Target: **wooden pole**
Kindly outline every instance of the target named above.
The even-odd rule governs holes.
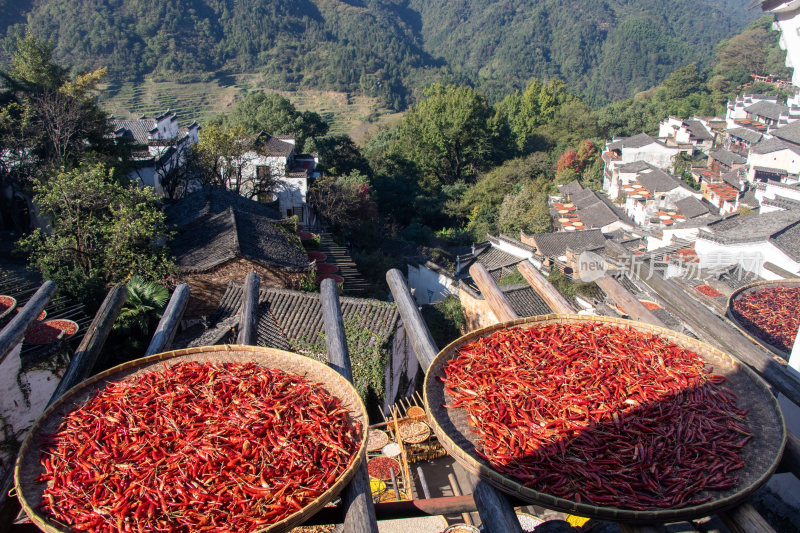
[[[746,503],[738,506],[724,513],[719,513],[718,515],[728,529],[733,533],[749,533],[754,532],[775,533],[775,531],[758,512],[752,505]]]
[[[479,480],[475,485],[473,495],[484,529],[488,533],[523,533],[514,509],[506,498],[499,492],[487,483]]]
[[[188,285],[182,284],[176,287],[164,312],[144,356],[148,356],[167,351],[172,344],[175,335],[188,303],[190,292]]]
[[[248,274],[245,280],[243,302],[239,323],[239,333],[236,341],[240,344],[251,345],[255,344],[257,339],[258,304],[260,280],[258,274],[253,271]]]
[[[322,281],[320,289],[325,333],[325,339],[328,355],[329,365],[351,383],[353,379],[349,354],[344,329],[342,314],[336,284],[331,278]],[[376,514],[372,500],[368,474],[365,461],[357,471],[353,479],[344,490],[343,494],[344,522],[344,531],[358,533],[378,533]]]
[[[390,269],[386,275],[387,281],[412,345],[423,371],[426,371],[438,353],[438,349],[411,295],[402,273],[396,269]]]
[[[53,281],[45,281],[17,315],[0,331],[0,363],[2,363],[14,347],[22,341],[27,330],[36,320],[36,319],[56,292],[57,286]]]
[[[518,270],[535,291],[540,295],[554,313],[569,314],[575,312],[574,308],[548,280],[528,261],[525,261],[516,266]]]
[[[71,359],[66,371],[52,395],[48,405],[54,402],[70,389],[88,377],[92,370],[120,312],[127,298],[128,291],[124,285],[115,285],[109,292],[101,305],[74,355]]]
[[[71,388],[86,378],[95,363],[100,352],[127,297],[127,288],[118,284],[110,290],[88,329],[80,345],[70,361],[64,375],[49,400],[48,405],[52,403]],[[13,484],[13,466],[5,475],[0,486],[0,532],[8,529],[21,508],[17,498],[8,496]],[[7,330],[16,320],[32,322],[40,313],[55,292],[56,285],[48,280],[29,301],[24,310],[0,333],[0,337],[4,336]]]
[[[494,281],[484,266],[476,262],[469,268],[469,272],[495,315],[499,322],[506,322],[518,318],[518,316],[505,296]]]
[[[426,372],[438,352],[438,349],[410,293],[401,272],[395,268],[387,272],[387,281],[412,344],[423,371]],[[482,481],[477,481],[475,489],[475,493],[480,490],[482,497],[475,496],[476,505],[482,521],[488,533],[523,533],[512,507],[502,494],[489,485]],[[490,522],[497,521],[497,526],[490,526]],[[508,525],[510,529],[502,529],[503,525]]]
[[[458,485],[458,483],[453,473],[448,473],[448,481],[454,496],[459,497],[463,495]],[[465,512],[461,514],[465,524],[469,525],[473,525],[472,519],[469,513]]]
[[[651,311],[646,307],[615,279],[607,274],[595,280],[598,286],[607,294],[612,297],[617,304],[634,320],[662,327],[666,327],[664,323]]]

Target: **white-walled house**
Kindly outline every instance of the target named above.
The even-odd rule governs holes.
[[[789,209],[749,215],[744,217],[736,216],[708,225],[705,231],[700,231],[695,241],[695,250],[698,256],[701,268],[717,268],[728,265],[736,265],[765,279],[781,279],[769,266],[774,266],[794,274],[800,274],[800,209]]]
[[[682,119],[672,116],[670,116],[660,123],[658,138],[668,144],[686,145],[691,144],[695,148],[705,152],[709,150],[713,147],[714,135],[710,129],[699,119]]]
[[[260,201],[278,201],[280,214],[286,217],[297,216],[301,224],[309,224],[314,218],[313,212],[307,201],[308,186],[318,174],[315,170],[319,159],[314,155],[295,153],[295,141],[293,137],[274,136],[263,132],[256,137],[254,144],[255,150],[246,152],[239,157],[237,162],[238,174],[228,178],[228,189],[238,190],[241,195],[248,197],[258,196]],[[269,178],[274,180],[271,198],[266,193],[258,194],[254,189],[259,181]]]
[[[763,11],[772,13],[774,17],[774,26],[782,32],[779,42],[780,47],[786,51],[786,66],[793,69],[792,83],[796,88],[800,88],[800,0],[762,0],[760,3]],[[800,106],[800,94],[796,94],[792,102]]]
[[[638,161],[644,161],[658,168],[667,169],[672,167],[675,155],[682,152],[689,153],[690,151],[685,148],[677,147],[671,147],[645,133],[642,133],[631,137],[614,139],[606,144],[605,152],[613,155],[610,160],[617,164],[623,164]]]
[[[750,182],[773,180],[779,181],[787,179],[797,181],[800,170],[800,146],[795,146],[777,138],[763,139],[751,147],[748,157],[747,164],[748,172],[747,177]]]
[[[195,122],[184,128],[179,128],[177,116],[170,110],[152,119],[142,116],[137,119],[110,119],[114,129],[113,135],[117,142],[126,142],[131,143],[134,169],[129,174],[130,179],[151,187],[160,195],[166,194],[162,185],[163,177],[184,163],[188,151],[192,145],[198,142],[199,125]]]

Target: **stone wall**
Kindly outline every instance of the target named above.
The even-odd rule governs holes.
[[[477,298],[462,288],[459,288],[459,298],[463,308],[466,323],[465,330],[470,331],[496,324],[498,320],[490,308],[488,301],[482,298]]]
[[[207,316],[216,309],[227,288],[229,281],[244,283],[246,277],[250,272],[255,270],[259,276],[262,287],[297,289],[301,281],[307,274],[306,272],[288,272],[254,262],[244,258],[237,258],[223,264],[208,272],[182,274],[179,282],[188,284],[190,289],[190,299],[183,319],[198,318],[202,316]]]

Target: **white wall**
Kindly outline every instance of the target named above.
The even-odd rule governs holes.
[[[781,33],[779,44],[781,48],[787,51],[786,58],[786,66],[794,69],[792,79],[793,86],[800,87],[800,9],[796,4],[794,10],[784,13],[775,13],[775,25],[780,29]]]
[[[408,280],[409,288],[414,290],[414,294],[417,304],[422,305],[437,302],[443,299],[449,294],[458,295],[457,286],[457,282],[449,277],[434,271],[428,268],[424,265],[408,265]]]
[[[653,143],[639,148],[635,148],[627,147],[622,150],[622,164],[638,161],[644,161],[654,166],[664,170],[669,170],[672,166],[674,156],[682,151],[677,148],[670,148],[657,143]]]
[[[800,173],[800,155],[791,150],[787,149],[765,154],[756,154],[751,150],[748,156],[748,179],[751,183],[754,180],[755,172],[754,166],[773,168],[784,170],[791,174],[796,174]]]
[[[754,273],[767,280],[783,279],[780,276],[762,267],[765,262],[769,262],[792,273],[800,272],[800,263],[792,259],[772,244],[766,241],[750,243],[725,244],[701,238],[695,240],[695,250],[699,257],[701,268],[710,268],[727,264],[739,264],[743,269]]]

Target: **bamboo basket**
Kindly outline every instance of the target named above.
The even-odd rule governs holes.
[[[750,292],[763,289],[775,287],[795,287],[800,288],[800,278],[789,279],[774,281],[761,281],[752,283],[744,286],[731,293],[728,299],[726,311],[726,315],[738,330],[748,338],[754,342],[761,345],[782,358],[784,362],[788,360],[790,353],[779,347],[775,346],[760,338],[754,331],[750,330],[742,319],[733,311],[733,304],[736,299]]]
[[[145,373],[163,369],[164,364],[170,365],[186,361],[252,363],[267,368],[274,368],[299,375],[311,382],[321,383],[324,389],[341,400],[343,405],[350,413],[351,421],[362,427],[362,441],[353,461],[329,489],[301,510],[280,521],[259,530],[265,532],[285,532],[305,522],[341,492],[350,481],[366,456],[366,431],[368,418],[365,407],[354,387],[336,372],[324,364],[300,355],[275,349],[241,345],[225,345],[193,348],[162,353],[129,362],[96,375],[73,388],[45,411],[30,431],[20,451],[15,467],[15,487],[22,507],[33,522],[45,532],[70,532],[68,528],[51,520],[42,513],[39,508],[46,485],[35,480],[42,472],[40,461],[40,436],[54,432],[66,414],[84,402],[90,394],[102,389],[109,383],[123,380]]]
[[[764,382],[748,368],[729,355],[697,340],[662,327],[610,317],[586,316],[571,314],[552,314],[520,319],[487,327],[467,334],[445,347],[432,362],[424,383],[425,404],[431,426],[446,450],[466,469],[497,488],[524,501],[571,514],[604,520],[633,523],[668,522],[702,517],[734,506],[763,485],[775,470],[782,455],[786,439],[786,429],[780,408]],[[746,466],[738,471],[739,483],[733,489],[703,493],[713,498],[704,504],[678,508],[655,508],[643,511],[579,503],[526,487],[514,479],[496,471],[476,453],[479,437],[468,424],[466,408],[447,409],[441,406],[451,401],[446,395],[440,378],[444,377],[443,367],[446,362],[455,356],[462,345],[503,329],[557,323],[578,324],[587,322],[629,327],[637,331],[656,334],[698,354],[714,368],[714,373],[724,375],[730,380],[729,386],[739,394],[738,406],[743,409],[750,409],[746,420],[754,436],[741,452]]]

